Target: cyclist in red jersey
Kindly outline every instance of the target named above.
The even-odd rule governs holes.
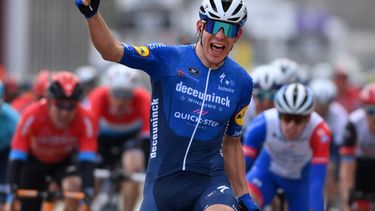
[[[48,70],[41,70],[37,76],[35,80],[31,91],[28,91],[15,98],[11,103],[11,106],[17,110],[18,112],[22,113],[27,106],[36,101],[44,97],[49,84],[49,81],[51,76],[51,72]]]
[[[43,191],[47,189],[48,183],[44,180],[47,176],[52,178],[61,186],[64,191],[81,191],[80,186],[87,196],[91,196],[93,191],[93,172],[97,158],[96,152],[97,148],[97,142],[96,138],[97,130],[93,117],[79,103],[82,93],[82,89],[78,77],[73,74],[66,71],[62,71],[53,75],[51,83],[48,88],[46,98],[34,103],[26,108],[22,116],[11,145],[11,151],[9,157],[9,167],[7,180],[13,192],[16,188],[34,189]],[[34,210],[40,210],[41,200],[30,199],[26,199],[22,201],[21,210],[29,211]],[[78,201],[65,200],[65,210],[78,210]],[[9,199],[15,196],[10,192]],[[81,176],[82,180],[77,176]]]
[[[94,89],[88,96],[90,109],[95,116],[96,121],[99,125],[99,136],[98,141],[102,167],[114,170],[121,168],[125,174],[129,174],[139,172],[144,172],[145,166],[145,158],[147,162],[149,154],[149,131],[150,127],[149,120],[149,106],[151,102],[151,97],[149,92],[137,86],[138,78],[137,70],[118,64],[113,64],[107,69],[104,81],[105,85]],[[124,211],[133,211],[139,194],[139,183],[133,182],[125,181],[122,188],[124,199]]]

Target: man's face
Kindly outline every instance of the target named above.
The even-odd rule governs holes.
[[[127,113],[131,108],[131,98],[118,98],[111,95],[110,94],[109,99],[110,109],[111,113],[117,115],[121,115]]]
[[[266,110],[274,107],[274,105],[273,100],[275,95],[275,91],[271,90],[254,90],[254,95],[255,110],[256,114],[258,114]]]
[[[280,114],[279,114],[281,125],[281,129],[283,133],[283,134],[287,140],[294,140],[300,136],[303,132],[307,123],[310,119],[310,115],[304,116],[300,115]]]
[[[55,127],[63,129],[69,127],[70,123],[71,123],[75,116],[78,104],[78,102],[74,101],[66,100],[62,100],[48,99],[49,111],[49,115]]]
[[[234,43],[241,37],[242,33],[242,28],[239,28],[235,35],[235,37],[231,38],[224,35],[230,33],[228,28],[226,32],[224,28],[217,28],[221,26],[216,27],[217,33],[211,33],[207,32],[207,24],[201,21],[197,21],[197,29],[200,34],[201,32],[201,43],[197,43],[198,55],[204,64],[209,67],[214,67],[221,64],[225,59],[233,47]]]

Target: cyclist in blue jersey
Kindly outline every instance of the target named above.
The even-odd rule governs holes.
[[[163,44],[150,44],[138,47],[116,41],[98,11],[99,0],[76,0],[76,4],[87,20],[92,42],[104,59],[123,64],[132,68],[143,70],[151,76],[152,94],[150,120],[151,118],[151,138],[150,157],[144,191],[144,197],[141,209],[149,211],[158,210],[164,211],[173,210],[238,210],[240,205],[244,210],[255,210],[259,209],[250,197],[246,183],[244,159],[240,141],[241,130],[244,114],[251,98],[252,90],[252,79],[241,66],[227,56],[243,32],[242,27],[248,17],[244,0],[203,0],[199,13],[200,17],[195,27],[199,35],[198,43],[190,45],[167,46]]]
[[[15,131],[17,124],[19,120],[19,116],[18,112],[14,109],[7,103],[4,102],[4,85],[0,80],[0,171],[0,192],[6,192],[5,179],[9,152],[11,140]],[[5,202],[5,195],[0,196],[0,210],[2,210],[2,206]]]
[[[246,154],[246,164],[250,170],[247,175],[250,190],[255,200],[263,207],[270,204],[276,193],[277,189],[281,188],[284,192],[285,198],[287,202],[289,211],[305,211],[309,210],[320,211],[324,211],[324,186],[326,171],[326,166],[329,160],[329,146],[331,138],[331,132],[324,120],[314,111],[314,94],[310,89],[299,83],[293,83],[284,86],[277,92],[274,100],[275,108],[267,110],[255,117],[245,132],[244,147]]]

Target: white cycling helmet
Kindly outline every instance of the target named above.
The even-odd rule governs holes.
[[[281,77],[280,73],[276,67],[271,65],[261,65],[254,69],[252,75],[253,79],[254,89],[267,90],[278,90],[282,85],[280,81],[280,77]]]
[[[247,11],[246,6],[244,0],[203,0],[200,9],[199,14],[201,19],[204,20],[210,19],[215,20],[217,20],[230,23],[238,24],[241,26],[243,26],[247,19]]]
[[[88,66],[82,66],[76,69],[75,72],[78,77],[79,77],[82,84],[87,84],[92,83],[92,82],[97,80],[98,74],[98,72],[94,67],[90,66],[86,65]]]
[[[110,90],[113,95],[120,98],[125,98],[131,96],[135,87],[137,86],[138,82],[138,70],[130,68],[126,66],[119,64],[114,64],[110,66],[109,66],[106,72],[104,83]]]
[[[280,58],[271,62],[271,65],[273,65],[279,69],[281,76],[281,80],[283,84],[287,84],[294,83],[298,82],[299,76],[299,65],[295,62],[289,59],[285,58]]]
[[[309,84],[309,88],[310,87],[314,94],[316,102],[320,104],[328,104],[332,102],[335,98],[337,94],[337,89],[335,85],[331,80],[323,78],[313,79]]]
[[[304,115],[308,115],[312,113],[314,109],[314,95],[311,89],[299,83],[293,83],[288,85],[284,85],[276,94],[274,102],[276,108],[278,112],[283,114]]]

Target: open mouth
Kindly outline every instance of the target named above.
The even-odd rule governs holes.
[[[210,48],[214,51],[223,51],[225,48],[225,46],[223,45],[211,43],[210,46]]]

